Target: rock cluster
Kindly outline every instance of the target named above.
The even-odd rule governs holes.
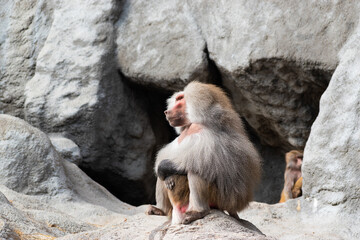
[[[360,191],[359,187],[360,111],[360,35],[359,20],[360,4],[355,1],[281,1],[241,0],[219,1],[141,0],[131,1],[39,0],[17,1],[3,0],[0,9],[0,115],[0,139],[0,238],[29,239],[45,236],[56,237],[78,233],[79,240],[91,230],[90,236],[106,239],[120,234],[120,230],[138,228],[145,238],[176,237],[179,231],[194,231],[208,239],[212,233],[199,228],[173,227],[163,236],[148,233],[165,223],[166,219],[144,216],[142,208],[135,208],[121,202],[83,173],[80,168],[122,200],[137,205],[154,201],[155,178],[152,169],[154,156],[161,145],[169,142],[174,135],[163,117],[165,100],[173,91],[181,89],[189,82],[195,79],[220,85],[230,96],[238,112],[243,118],[250,136],[257,146],[264,160],[263,182],[254,197],[258,201],[273,203],[278,201],[283,182],[284,152],[296,148],[305,148],[303,169],[304,183],[304,198],[273,206],[264,204],[252,205],[242,215],[268,235],[283,239],[330,239],[329,234],[346,239],[359,239],[360,232],[353,227],[359,222]],[[199,223],[208,226],[228,226],[226,234],[217,230],[213,238],[231,238],[237,233],[229,222],[217,211]],[[312,231],[310,226],[324,218],[328,220]],[[291,222],[301,229],[290,228]]]

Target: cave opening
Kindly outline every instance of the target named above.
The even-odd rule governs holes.
[[[310,133],[311,126],[319,111],[319,104],[320,98],[328,85],[334,70],[324,68],[315,63],[300,64],[293,61],[286,61],[279,59],[262,59],[253,63],[239,75],[233,76],[223,75],[214,62],[209,60],[209,70],[212,74],[209,81],[223,88],[231,98],[238,113],[243,119],[246,130],[251,140],[257,148],[263,160],[263,175],[261,183],[254,195],[255,201],[273,204],[279,201],[284,182],[285,161],[284,157],[285,153],[293,149],[303,149]],[[156,143],[153,149],[151,160],[148,164],[147,171],[143,178],[137,181],[130,180],[106,168],[100,170],[85,166],[80,166],[90,177],[106,188],[119,199],[132,205],[155,204],[155,187],[156,179],[153,169],[154,161],[157,151],[165,144],[176,138],[176,133],[168,124],[163,114],[166,104],[166,99],[173,93],[150,85],[137,84],[121,75],[122,80],[135,95],[142,99],[143,106],[150,120],[150,124],[156,139]],[[253,112],[254,105],[259,112]],[[253,108],[246,108],[247,104]]]
[[[119,80],[123,83],[126,93],[136,100],[138,107],[145,112],[148,119],[148,123],[154,136],[154,144],[150,149],[149,156],[151,156],[145,167],[145,172],[140,179],[134,180],[121,174],[118,169],[116,169],[112,166],[105,166],[110,161],[119,161],[119,164],[124,164],[123,159],[112,159],[112,151],[115,157],[116,145],[107,141],[109,139],[102,139],[100,145],[108,148],[102,155],[98,156],[98,161],[94,164],[82,163],[79,167],[90,177],[95,181],[104,187],[116,197],[122,201],[135,206],[146,204],[155,204],[155,192],[156,178],[153,169],[156,154],[159,148],[176,137],[176,133],[168,124],[164,116],[164,109],[166,109],[166,99],[173,93],[151,84],[142,84],[136,83],[119,72]]]
[[[237,81],[233,86],[229,88],[244,94],[233,94],[234,98],[235,106],[240,114],[244,117],[248,132],[252,140],[257,147],[263,159],[263,173],[262,182],[255,193],[254,200],[271,204],[278,203],[284,184],[285,158],[285,153],[294,150],[304,150],[307,141],[310,134],[311,127],[319,112],[319,105],[321,96],[328,86],[334,70],[316,63],[302,63],[275,58],[271,59],[262,59],[251,63],[250,66],[237,77]]]

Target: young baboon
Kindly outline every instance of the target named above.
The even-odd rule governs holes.
[[[295,198],[301,196],[302,192],[302,178],[301,169],[303,158],[303,151],[297,150],[293,150],[285,154],[285,156],[286,166],[284,176],[284,186],[283,190],[281,194],[280,203],[287,201],[289,199]]]

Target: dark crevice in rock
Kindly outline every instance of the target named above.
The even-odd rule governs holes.
[[[210,57],[210,56],[207,45],[206,43],[204,50],[203,50],[206,56],[207,61],[208,65],[208,82],[216,85],[219,86],[224,89],[222,82],[223,84],[223,82],[221,73],[218,68],[216,64]]]
[[[166,108],[166,100],[174,93],[157,87],[153,85],[146,85],[146,86],[135,83],[128,78],[126,78],[120,71],[119,73],[123,81],[139,98],[143,99],[145,110],[149,116],[151,126],[155,135],[157,145],[162,145],[168,142],[172,138],[174,137],[174,131],[172,127],[168,123],[165,118],[164,112]]]
[[[111,192],[112,194],[122,201],[128,203],[132,205],[137,206],[154,201],[152,194],[149,193],[149,190],[146,185],[146,180],[138,181],[130,180],[121,176],[117,173],[112,172],[110,169],[100,170],[88,167],[80,167],[88,176]],[[154,187],[156,185],[153,183]]]
[[[205,53],[208,65],[208,82],[218,86],[222,88],[220,89],[223,89],[229,97],[231,101],[233,101],[232,94],[230,90],[223,84],[223,78],[222,74],[220,70],[213,59],[211,59],[210,54],[208,50],[207,44],[206,44],[204,49],[204,53]]]
[[[91,178],[103,186],[118,198],[123,201],[136,206],[148,203],[155,203],[155,192],[156,178],[153,169],[155,156],[159,148],[164,144],[168,142],[175,136],[174,132],[166,121],[163,113],[166,107],[166,99],[172,93],[150,86],[145,86],[134,83],[119,71],[119,80],[124,86],[124,91],[129,99],[133,99],[136,103],[135,105],[144,111],[149,121],[150,127],[155,137],[155,142],[154,146],[150,148],[147,154],[149,157],[146,163],[146,172],[140,180],[132,180],[123,176],[119,170],[115,171],[113,166],[109,166],[105,163],[118,162],[124,164],[122,161],[126,160],[122,152],[116,152],[117,143],[111,141],[111,138],[100,136],[101,141],[99,143],[100,148],[104,148],[97,150],[100,154],[97,161],[93,163],[83,163],[80,168],[87,173]],[[128,149],[128,151],[136,151],[133,149]],[[131,138],[131,136],[125,136],[125,138]],[[123,112],[122,114],[128,114]]]
[[[166,99],[171,96],[172,93],[151,85],[145,86],[135,83],[131,81],[121,74],[123,80],[126,85],[138,96],[143,99],[144,104],[144,108],[149,118],[151,127],[156,139],[156,143],[152,151],[151,157],[151,161],[148,162],[147,173],[143,179],[145,185],[146,199],[140,199],[141,204],[150,203],[155,203],[155,193],[156,177],[153,169],[155,162],[156,155],[157,153],[163,145],[169,142],[177,136],[174,130],[168,123],[165,118],[164,111],[166,108]]]

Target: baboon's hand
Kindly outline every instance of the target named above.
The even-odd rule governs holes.
[[[168,177],[167,177],[164,182],[165,182],[165,185],[167,189],[172,190],[173,190],[173,189],[175,186],[175,182],[172,176]]]

